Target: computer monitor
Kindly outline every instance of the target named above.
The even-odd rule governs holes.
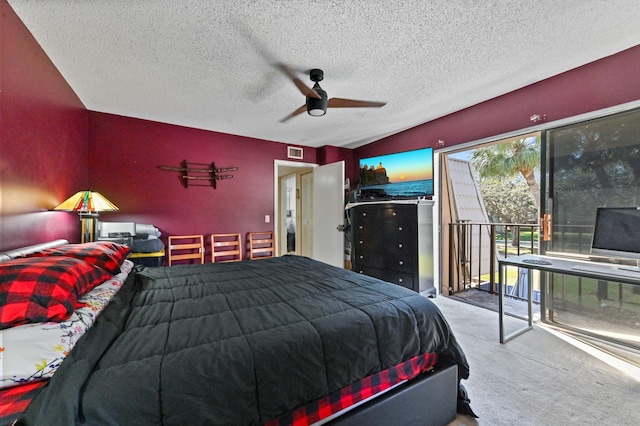
[[[636,207],[598,207],[596,214],[595,226],[590,253],[600,255],[621,258],[627,258],[636,259],[640,266],[640,208]]]

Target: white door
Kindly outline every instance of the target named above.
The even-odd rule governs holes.
[[[344,267],[344,234],[342,228],[344,224],[344,189],[345,173],[344,161],[342,161],[313,168],[313,254],[312,258],[338,267]]]

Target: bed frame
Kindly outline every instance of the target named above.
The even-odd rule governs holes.
[[[383,426],[394,424],[402,425],[417,424],[428,426],[439,426],[446,425],[455,419],[457,414],[458,368],[456,364],[441,360],[433,369],[408,382],[404,382],[382,393],[365,400],[314,424],[314,426],[326,425],[333,426],[358,426],[362,425]],[[0,253],[0,263],[15,258],[23,257],[29,254],[68,243],[68,240],[60,239],[52,241],[16,249]]]
[[[456,417],[457,406],[458,372],[457,365],[453,364],[445,366],[436,365],[434,369],[423,374],[415,379],[400,385],[381,395],[377,396],[361,405],[349,408],[347,413],[337,413],[338,417],[325,424],[332,426],[356,426],[367,425],[371,426],[406,425],[442,426],[452,422]],[[314,425],[324,424],[319,422]]]

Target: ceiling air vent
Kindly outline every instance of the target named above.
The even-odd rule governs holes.
[[[298,147],[289,147],[291,146],[287,147],[287,154],[288,158],[293,159],[303,159],[303,149]]]

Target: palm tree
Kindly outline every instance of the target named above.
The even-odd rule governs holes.
[[[535,201],[536,208],[540,211],[540,190],[539,185],[535,177],[535,172],[539,169],[540,161],[540,140],[539,136],[533,136],[478,149],[473,152],[471,159],[473,166],[481,178],[506,178],[511,179],[519,175],[524,178]]]
[[[534,136],[510,141],[475,150],[472,154],[471,163],[481,179],[513,179],[519,175],[523,177],[535,202],[536,211],[540,212],[540,189],[535,177],[535,172],[540,166],[540,140],[538,136]],[[518,234],[513,232],[511,244],[515,247],[518,243]]]

